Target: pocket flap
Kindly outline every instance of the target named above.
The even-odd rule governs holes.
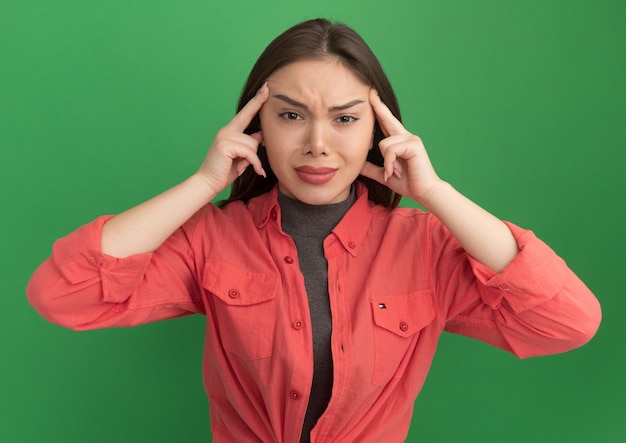
[[[279,283],[279,279],[276,275],[264,273],[257,273],[245,271],[237,267],[225,262],[213,260],[206,260],[203,275],[202,286],[207,290],[229,305],[239,306],[254,305],[275,298]]]
[[[433,304],[433,299],[430,290],[421,290],[407,294],[371,297],[370,301],[372,306],[372,310],[375,323],[379,326],[397,335],[404,337],[408,337],[418,332],[432,321],[435,317],[435,310]]]

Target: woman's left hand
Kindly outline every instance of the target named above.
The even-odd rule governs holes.
[[[382,167],[366,162],[360,174],[377,181],[387,186],[395,192],[413,199],[427,208],[429,192],[441,181],[433,168],[420,138],[406,130],[402,124],[382,101],[375,90],[371,88],[369,99],[381,128],[386,137],[378,144],[384,159],[384,166]]]

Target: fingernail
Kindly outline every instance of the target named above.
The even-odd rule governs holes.
[[[246,168],[242,169],[242,170],[238,172],[238,177],[240,177],[245,172]]]
[[[267,81],[258,89],[257,94],[258,95],[259,95],[266,91],[265,90],[267,86],[268,82]]]
[[[388,179],[388,175],[385,169],[383,176],[384,182],[386,183]]]
[[[261,175],[265,178],[267,178],[267,176],[265,171],[262,167],[262,173]]]
[[[394,169],[394,175],[399,179],[401,179],[401,174],[399,170],[395,168]]]

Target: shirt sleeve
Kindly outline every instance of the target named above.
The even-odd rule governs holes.
[[[121,259],[104,254],[101,249],[102,226],[112,216],[103,216],[56,241],[53,246],[52,255],[39,266],[31,278],[27,287],[27,295],[30,303],[44,318],[53,323],[76,330],[83,330],[110,327],[133,326],[150,322],[178,317],[193,313],[203,313],[203,304],[195,275],[190,243],[189,227],[180,228],[158,249],[152,253],[136,255]]]
[[[511,263],[500,273],[495,272],[465,252],[451,234],[440,224],[434,228],[434,238],[439,240],[440,248],[433,247],[435,276],[439,303],[447,331],[475,338],[506,350],[521,358],[565,352],[583,345],[591,339],[599,327],[601,316],[601,310],[598,300],[580,279],[572,272],[564,261],[532,232],[506,222],[517,241],[520,251]]]

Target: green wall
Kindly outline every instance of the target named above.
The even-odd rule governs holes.
[[[532,229],[562,255],[600,299],[605,313],[602,327],[590,345],[563,355],[520,361],[510,355],[465,338],[445,334],[422,395],[417,400],[409,442],[626,442],[626,358],[623,322],[624,223],[626,112],[626,3],[618,0],[451,1],[447,0],[272,2],[21,0],[0,1],[0,150],[2,258],[1,272],[0,442],[210,442],[207,404],[201,380],[202,318],[198,316],[135,328],[75,333],[44,322],[26,303],[24,288],[31,272],[49,253],[53,240],[102,213],[116,213],[180,181],[196,169],[215,133],[232,116],[238,94],[254,59],[271,39],[295,22],[320,15],[347,22],[360,31],[381,59],[398,93],[406,126],[422,137],[440,175],[497,215]]]

